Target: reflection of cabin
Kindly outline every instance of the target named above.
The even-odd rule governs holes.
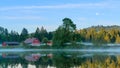
[[[54,57],[53,56],[53,54],[49,53],[51,54],[30,54],[25,56],[25,60],[33,62],[37,61],[41,58],[48,57],[46,59]]]
[[[21,44],[18,42],[4,42],[3,41],[2,46],[15,46]]]
[[[4,54],[3,52],[2,57],[4,58],[8,58],[15,59],[20,57],[16,54]]]
[[[33,54],[25,56],[25,59],[28,61],[38,61],[40,57],[40,54]]]
[[[25,40],[24,43],[27,44],[34,46],[40,46],[40,41],[36,38],[29,38]]]

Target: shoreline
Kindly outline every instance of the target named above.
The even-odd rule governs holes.
[[[24,49],[20,48],[15,48],[13,49],[0,49],[0,52],[49,52],[47,51],[52,52],[115,52],[120,53],[120,49],[119,51],[120,48],[112,49],[107,48],[109,49],[98,49],[100,48],[94,49],[26,49],[22,48]]]

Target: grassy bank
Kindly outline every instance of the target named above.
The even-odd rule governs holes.
[[[89,49],[102,48],[109,48],[111,46],[101,46],[103,45],[99,46],[95,46],[85,45],[80,44],[78,45],[70,45],[58,46],[54,46],[56,45],[52,46],[46,45],[38,46],[34,46],[26,45],[12,46],[4,46],[0,47],[0,49],[13,49],[17,48],[28,49]],[[113,48],[116,47],[118,46],[113,46]]]

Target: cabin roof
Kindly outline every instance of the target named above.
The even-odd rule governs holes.
[[[34,40],[36,40],[40,41],[36,38],[29,38],[25,40],[24,43],[33,43]]]
[[[10,44],[19,44],[19,42],[5,42],[3,43]]]
[[[3,44],[3,46],[10,45],[19,45],[21,43],[17,42],[3,42],[2,46]]]

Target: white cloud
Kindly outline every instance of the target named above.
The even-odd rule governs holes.
[[[16,11],[15,12],[25,13],[29,14],[33,13],[37,13],[44,12],[44,11],[33,10],[27,9],[26,10],[22,10]]]
[[[100,15],[97,11],[96,14],[97,16]]]
[[[12,20],[17,19],[31,20],[43,20],[45,18],[38,16],[0,16],[0,19],[14,19]]]
[[[95,14],[96,16],[100,15],[104,15],[104,13],[102,13],[96,12]]]
[[[5,7],[0,7],[0,10],[3,11],[12,10],[25,9],[58,9],[71,8],[91,8],[100,7],[104,7],[108,5],[105,3],[85,3],[83,4],[79,3],[77,4],[68,4],[54,5],[50,5],[36,6],[37,5],[31,6],[19,6]]]
[[[111,0],[106,0],[96,3],[69,3],[65,4],[51,5],[35,5],[21,6],[16,6],[18,5],[14,6],[12,6],[8,7],[10,6],[6,7],[2,7],[1,5],[0,10],[1,11],[14,10],[28,9],[61,9],[74,8],[119,8],[120,7],[120,3],[119,5],[120,1],[114,0],[115,1]]]

